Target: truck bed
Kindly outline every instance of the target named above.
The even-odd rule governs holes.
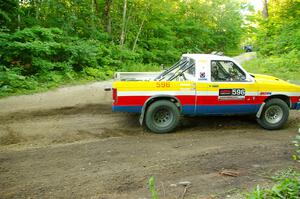
[[[115,80],[120,81],[148,81],[152,80],[160,74],[162,72],[116,72],[114,78]]]

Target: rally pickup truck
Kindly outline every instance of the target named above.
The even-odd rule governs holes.
[[[184,54],[179,61],[169,68],[161,72],[155,73],[116,73],[112,89],[113,97],[112,109],[116,112],[128,112],[140,114],[140,124],[145,125],[152,131],[156,133],[167,133],[173,131],[179,122],[180,116],[238,115],[243,114],[256,115],[257,121],[263,128],[271,130],[279,129],[287,122],[290,109],[300,109],[300,86],[271,76],[254,74],[249,73],[233,59],[228,57],[208,54]]]

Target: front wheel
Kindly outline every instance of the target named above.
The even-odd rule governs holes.
[[[289,115],[289,108],[288,106],[283,100],[279,99],[271,99],[266,102],[266,103],[261,114],[260,118],[257,119],[257,122],[264,128],[270,130],[274,130],[279,129],[287,122]]]
[[[152,131],[156,133],[168,133],[174,130],[177,126],[179,122],[180,114],[178,109],[176,105],[170,101],[166,100],[160,100],[151,104],[149,108],[147,109],[146,113],[145,122],[147,127]]]

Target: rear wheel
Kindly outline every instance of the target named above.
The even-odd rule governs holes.
[[[283,100],[279,99],[271,99],[266,102],[266,103],[261,114],[260,118],[257,119],[258,123],[264,128],[270,130],[274,130],[279,129],[287,122],[289,115],[289,108],[288,106]]]
[[[151,104],[146,113],[145,120],[146,126],[152,131],[156,133],[168,133],[174,130],[177,126],[179,121],[180,115],[179,111],[175,104],[167,100],[160,100]]]

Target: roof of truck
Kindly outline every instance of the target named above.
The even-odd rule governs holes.
[[[225,56],[216,55],[212,54],[185,54],[181,55],[184,57],[188,57],[193,59],[196,60],[231,60],[232,58]]]

